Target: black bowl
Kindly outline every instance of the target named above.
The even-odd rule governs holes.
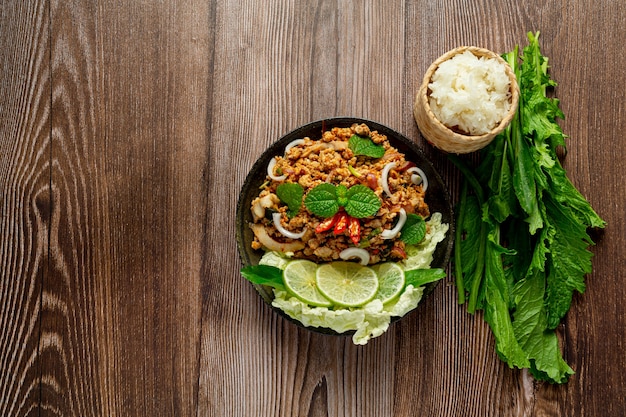
[[[434,253],[431,267],[445,268],[449,261],[453,244],[454,226],[454,215],[449,193],[443,181],[423,152],[415,143],[399,133],[387,127],[376,122],[364,119],[347,117],[338,117],[315,121],[302,126],[286,134],[268,148],[257,160],[248,174],[240,192],[236,213],[236,237],[239,254],[243,266],[256,265],[263,254],[263,250],[253,250],[250,245],[253,240],[253,234],[249,226],[252,221],[250,208],[252,200],[258,196],[259,188],[266,179],[267,165],[274,156],[283,155],[285,146],[294,140],[306,137],[313,139],[319,139],[324,131],[329,130],[334,127],[348,127],[354,124],[366,123],[371,130],[386,135],[391,145],[406,155],[406,160],[414,162],[426,173],[429,183],[426,199],[431,213],[440,212],[444,223],[450,224],[445,240],[439,243]],[[291,318],[281,310],[272,306],[273,293],[270,287],[252,284],[264,301],[272,307],[277,313],[300,326],[316,332],[337,335],[335,331],[326,328],[306,327],[298,321]],[[438,281],[427,285],[424,291],[424,297],[433,291]],[[340,335],[349,335],[354,332],[345,332]],[[392,322],[397,321],[400,317],[393,317]]]

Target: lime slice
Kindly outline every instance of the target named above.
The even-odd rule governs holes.
[[[385,263],[374,265],[372,268],[378,277],[379,283],[378,291],[375,298],[380,299],[383,303],[387,303],[397,297],[403,289],[405,284],[405,276],[402,267],[392,262]]]
[[[311,261],[305,260],[293,260],[286,265],[283,274],[284,284],[289,292],[302,301],[313,306],[329,307],[333,304],[319,292],[316,281],[316,272],[318,265]]]
[[[317,285],[320,292],[331,301],[338,305],[346,307],[354,307],[361,306],[372,300],[376,294],[379,286],[377,276],[373,269],[356,263],[339,261],[320,265],[317,269],[316,276]]]

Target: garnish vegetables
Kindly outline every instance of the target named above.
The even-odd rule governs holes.
[[[469,313],[484,310],[484,317],[494,334],[497,354],[511,367],[528,368],[535,379],[564,384],[574,372],[562,357],[556,328],[569,310],[574,291],[582,293],[585,289],[585,275],[591,272],[592,253],[587,249],[593,242],[587,231],[591,228],[601,228],[606,225],[567,177],[556,153],[558,147],[565,147],[565,136],[556,119],[564,117],[557,99],[548,97],[547,90],[557,84],[548,75],[548,59],[541,54],[538,34],[528,33],[529,46],[524,47],[520,58],[518,47],[503,56],[515,72],[521,93],[517,115],[508,128],[481,152],[480,162],[475,168],[458,156],[449,156],[462,172],[464,179],[457,214],[454,263],[459,303],[466,303]]]

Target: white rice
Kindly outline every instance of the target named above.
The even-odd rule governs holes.
[[[494,58],[478,57],[468,50],[440,64],[434,73],[428,86],[431,92],[429,98],[430,107],[437,119],[450,128],[455,128],[472,135],[481,135],[487,133],[497,126],[507,113],[510,107],[510,81],[505,71],[505,66]]]

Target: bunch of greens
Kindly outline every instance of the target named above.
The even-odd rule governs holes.
[[[558,147],[565,148],[565,136],[556,119],[564,118],[557,99],[548,97],[547,90],[557,84],[548,75],[548,59],[541,54],[538,34],[528,33],[529,44],[519,55],[519,47],[503,56],[516,74],[520,89],[520,101],[516,116],[508,128],[481,152],[479,165],[473,169],[464,159],[454,156],[450,157],[463,174],[464,179],[457,214],[456,246],[454,260],[459,303],[466,303],[470,314],[481,309],[495,337],[497,354],[511,367],[528,368],[536,379],[557,383],[565,383],[573,371],[561,355],[556,329],[569,309],[574,291],[585,292],[585,275],[591,272],[591,253],[587,248],[594,243],[587,232],[589,228],[602,228],[605,223],[568,179],[556,153]]]

